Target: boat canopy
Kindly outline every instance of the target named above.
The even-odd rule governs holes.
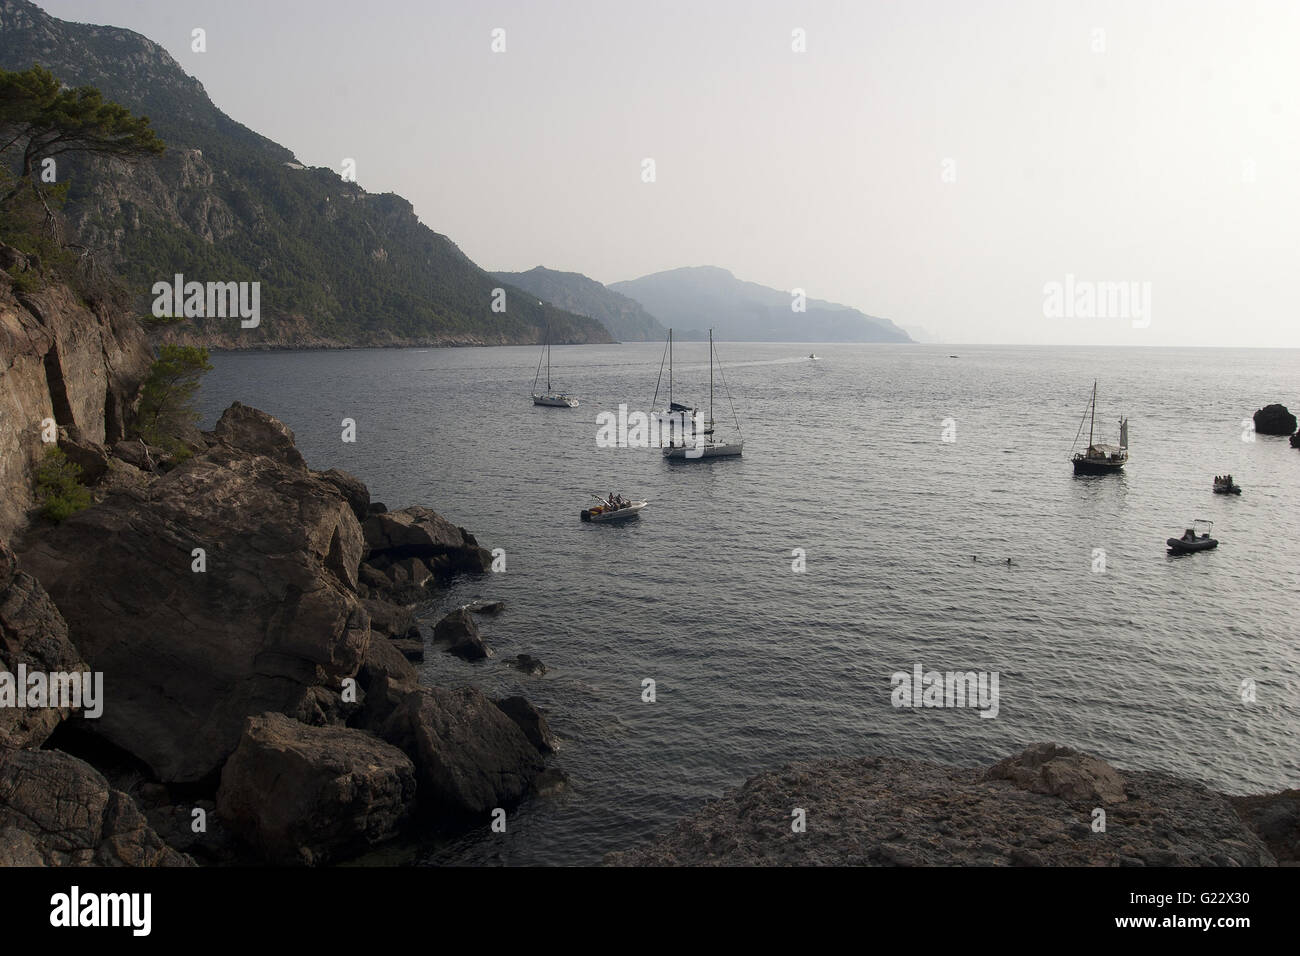
[[[1124,451],[1124,447],[1106,444],[1094,444],[1088,448],[1089,454],[1098,454],[1108,456],[1119,455]]]

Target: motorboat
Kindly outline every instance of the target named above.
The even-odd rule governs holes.
[[[595,496],[600,503],[592,508],[582,510],[580,514],[582,522],[594,522],[599,523],[619,521],[634,517],[648,506],[648,501],[625,499],[617,495],[612,495],[607,498]]]
[[[1211,536],[1213,522],[1202,519],[1196,519],[1191,527],[1186,529],[1183,535],[1179,538],[1167,538],[1167,545],[1170,553],[1179,554],[1210,550],[1217,548],[1219,541]]]
[[[1235,483],[1231,475],[1215,476],[1213,487],[1214,494],[1225,494],[1240,495],[1243,489]]]

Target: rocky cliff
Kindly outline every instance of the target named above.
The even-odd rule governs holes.
[[[55,433],[47,427],[50,420],[74,440],[79,438],[102,445],[121,440],[130,408],[152,360],[151,350],[135,316],[104,304],[90,305],[65,285],[54,282],[38,292],[19,292],[13,278],[35,267],[18,251],[0,243],[0,540],[9,538],[33,505],[33,470]]]
[[[303,167],[290,151],[228,117],[161,46],[130,30],[58,20],[26,0],[0,0],[0,68],[19,71],[40,63],[68,85],[94,85],[110,99],[148,117],[169,149],[158,160],[130,165],[117,161],[80,161],[72,154],[59,158],[59,181],[72,183],[67,205],[70,233],[128,281],[142,311],[150,308],[152,284],[180,273],[193,282],[260,282],[261,323],[248,329],[228,319],[191,318],[167,331],[170,340],[221,348],[528,344],[541,342],[549,325],[555,343],[609,342],[612,338],[599,322],[549,306],[479,269],[451,240],[422,224],[408,200],[394,194],[373,194],[331,169]],[[494,289],[505,287],[505,311],[494,311]]]

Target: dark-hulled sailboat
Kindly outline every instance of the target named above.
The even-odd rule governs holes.
[[[1119,445],[1100,444],[1094,442],[1095,418],[1097,384],[1094,380],[1094,386],[1086,417],[1089,423],[1089,443],[1086,451],[1076,453],[1071,457],[1075,475],[1101,475],[1117,473],[1123,469],[1128,460],[1128,421],[1126,417],[1120,420]],[[1081,420],[1079,431],[1076,435],[1076,445],[1083,428]]]

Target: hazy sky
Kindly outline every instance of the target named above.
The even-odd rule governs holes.
[[[1300,3],[1023,0],[1019,2],[758,2],[754,0],[527,2],[384,0],[44,0],[55,17],[129,27],[164,45],[229,115],[293,150],[304,164],[333,167],[352,156],[362,187],[405,195],[425,222],[487,269],[524,270],[540,264],[612,282],[683,265],[722,265],[744,279],[848,304],[949,341],[1157,345],[1300,346]],[[1047,316],[1045,286],[1070,275],[1074,297],[1091,282],[1138,283],[1130,309],[1120,316]],[[192,28],[207,30],[207,53],[190,52]],[[506,52],[491,51],[493,29],[505,29]],[[655,160],[655,183],[641,181],[645,158]],[[806,52],[793,51],[795,29],[806,31]],[[1133,311],[1150,290],[1150,316]]]

